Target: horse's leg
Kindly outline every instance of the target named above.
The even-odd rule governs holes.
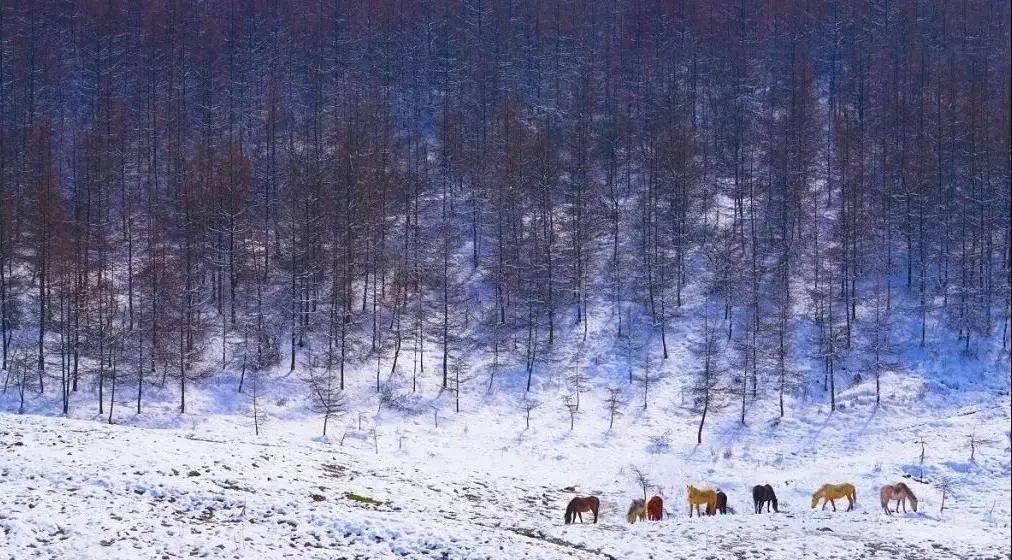
[[[577,513],[578,516],[581,524],[583,523],[582,516],[582,512],[578,510]]]
[[[832,508],[834,512],[836,511],[835,504],[835,500],[830,500],[830,504],[832,505]]]
[[[593,523],[596,524],[598,520],[598,509],[593,509],[594,519]]]
[[[904,496],[900,501],[903,507],[903,512],[906,513],[907,513],[906,503],[906,499]]]

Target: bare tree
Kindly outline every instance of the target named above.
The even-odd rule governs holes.
[[[570,432],[575,428],[575,417],[580,413],[578,404],[575,397],[572,395],[565,395],[563,398],[563,405],[569,414],[570,424]]]
[[[646,473],[637,466],[630,466],[630,476],[638,487],[642,490],[644,502],[646,500],[650,489],[654,486],[654,483]]]
[[[304,365],[304,369],[308,374],[308,382],[310,387],[311,407],[314,412],[323,416],[322,436],[326,437],[328,425],[331,418],[341,416],[347,412],[347,404],[344,391],[340,389],[335,371],[331,362],[321,363],[320,358],[311,354]]]
[[[615,387],[609,387],[607,390],[607,396],[605,400],[605,404],[609,417],[609,424],[608,429],[610,432],[613,428],[615,418],[622,415],[622,410],[625,405],[625,400],[621,388]]]
[[[539,401],[526,397],[521,402],[521,409],[525,415],[525,430],[530,428],[531,413],[543,404]]]

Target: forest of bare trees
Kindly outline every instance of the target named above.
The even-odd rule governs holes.
[[[493,387],[507,376],[521,393],[555,362],[559,344],[577,344],[603,325],[617,355],[639,356],[642,407],[678,336],[689,334],[697,368],[684,372],[704,418],[715,392],[740,405],[744,423],[749,402],[764,395],[781,403],[808,376],[823,386],[833,407],[843,368],[873,380],[906,360],[899,348],[954,346],[971,355],[984,345],[1008,347],[1010,288],[1010,3],[962,1],[697,2],[600,0],[401,2],[238,0],[164,2],[8,0],[0,3],[0,330],[4,392],[38,393],[69,409],[74,391],[93,391],[95,410],[111,419],[117,403],[142,413],[149,388],[172,389],[183,412],[192,386],[225,371],[236,374],[238,391],[268,372],[295,372],[327,418],[343,408],[346,386],[409,391]],[[481,355],[489,371],[469,370],[469,357]]]

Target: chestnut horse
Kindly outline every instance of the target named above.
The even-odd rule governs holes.
[[[571,524],[578,518],[582,524],[582,512],[592,512],[594,515],[594,523],[597,523],[599,507],[600,503],[598,498],[594,496],[587,497],[575,497],[568,504],[564,518],[566,524]]]
[[[653,521],[658,521],[662,519],[663,505],[663,499],[659,496],[654,496],[646,503],[646,509],[647,519]]]
[[[902,504],[904,513],[906,513],[906,502],[910,500],[913,511],[917,513],[917,507],[918,501],[916,497],[907,485],[902,482],[892,485],[886,485],[881,488],[880,493],[881,504],[886,513],[890,515],[894,512],[889,509],[888,501],[897,500],[895,512],[898,513],[900,505]]]
[[[846,511],[853,511],[856,500],[856,491],[854,485],[847,483],[842,484],[825,484],[812,495],[811,508],[815,508],[819,500],[823,500],[822,507],[823,511],[827,502],[831,504],[835,512],[835,500],[845,498],[848,500],[848,507]]]
[[[689,506],[690,516],[691,519],[694,506],[697,516],[702,516],[699,505],[705,505],[706,515],[714,515],[716,510],[716,501],[717,497],[715,491],[711,489],[699,489],[690,485],[687,488]]]

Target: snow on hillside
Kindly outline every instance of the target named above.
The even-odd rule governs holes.
[[[696,418],[677,405],[675,384],[666,384],[650,409],[630,406],[609,433],[598,392],[585,395],[573,432],[563,411],[547,405],[533,412],[530,430],[517,410],[493,399],[457,414],[444,410],[435,427],[432,414],[408,415],[391,410],[365,419],[361,431],[349,417],[327,439],[319,438],[319,420],[278,399],[268,398],[269,421],[258,438],[247,416],[235,414],[164,416],[159,427],[149,418],[132,426],[43,416],[0,414],[0,558],[585,558],[1008,558],[1010,534],[1009,397],[980,393],[958,402],[914,376],[885,378],[886,402],[877,409],[867,383],[841,392],[835,414],[814,403],[777,423],[774,409],[758,406],[748,427],[738,427],[733,409],[717,414],[702,446],[695,445]],[[666,520],[628,525],[623,517],[630,500],[641,493],[630,474],[633,467],[642,469],[665,498]],[[735,515],[688,519],[685,484],[716,486],[726,491]],[[823,483],[846,481],[858,487],[855,512],[811,510],[809,493]],[[919,512],[887,516],[878,505],[878,486],[905,479],[920,499]],[[602,503],[599,523],[565,526],[562,517],[567,501],[576,494],[598,494]],[[782,511],[777,514],[753,515],[750,487],[767,481],[776,488]],[[969,462],[969,434],[985,441]],[[922,483],[917,441],[926,441]]]

